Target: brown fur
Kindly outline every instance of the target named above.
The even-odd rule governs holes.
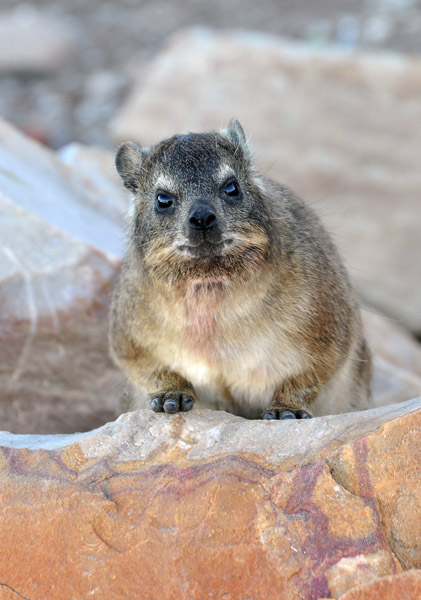
[[[126,186],[135,194],[127,252],[113,301],[110,336],[113,357],[127,375],[128,382],[122,406],[125,411],[150,404],[156,410],[171,412],[191,409],[194,400],[200,405],[223,409],[251,418],[303,418],[307,416],[366,408],[369,395],[370,355],[363,336],[359,311],[348,277],[332,241],[313,212],[288,188],[261,177],[255,172],[242,128],[236,120],[224,132],[173,137],[150,149],[142,149],[133,144],[122,144],[116,156],[117,168]],[[192,211],[203,202],[216,219],[216,226],[198,231],[191,226]],[[156,197],[160,192],[171,198],[172,205],[163,209]],[[228,196],[229,182],[233,180],[240,186],[240,196]]]

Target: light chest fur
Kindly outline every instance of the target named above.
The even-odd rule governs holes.
[[[153,350],[166,367],[179,373],[191,382],[197,394],[200,405],[212,408],[223,408],[232,412],[258,418],[278,385],[284,378],[298,374],[306,365],[305,356],[288,335],[288,328],[279,318],[276,326],[263,315],[263,303],[266,287],[256,284],[253,288],[254,294],[234,293],[227,280],[192,280],[188,285],[184,295],[170,304],[163,302],[156,318],[160,325],[152,342]]]

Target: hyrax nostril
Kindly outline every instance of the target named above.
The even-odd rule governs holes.
[[[210,229],[216,225],[217,220],[216,215],[213,208],[209,203],[201,201],[202,202],[196,202],[193,206],[189,216],[189,225],[194,229],[204,229],[202,230]]]

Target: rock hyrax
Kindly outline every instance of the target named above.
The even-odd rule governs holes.
[[[287,187],[257,174],[241,124],[234,119],[225,131],[174,136],[148,149],[127,142],[119,147],[115,163],[126,188],[133,194],[128,246],[112,305],[110,333],[112,355],[128,378],[121,409],[125,410],[147,407],[168,413],[191,410],[194,405],[222,409],[249,418],[292,419],[366,408],[369,395],[370,355],[362,331],[359,309],[349,279],[334,244],[313,211]]]

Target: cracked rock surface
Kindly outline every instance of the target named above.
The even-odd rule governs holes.
[[[171,599],[221,598],[264,600],[339,598],[390,576],[395,580],[404,571],[421,567],[420,470],[418,458],[421,448],[421,399],[364,412],[318,418],[298,423],[249,421],[218,411],[195,410],[185,415],[167,416],[146,410],[129,413],[91,433],[64,436],[0,435],[1,494],[0,539],[0,599],[13,591],[30,600],[74,598],[114,598]],[[411,585],[405,598],[414,600],[419,571],[411,571]],[[361,593],[350,598],[378,598]]]

